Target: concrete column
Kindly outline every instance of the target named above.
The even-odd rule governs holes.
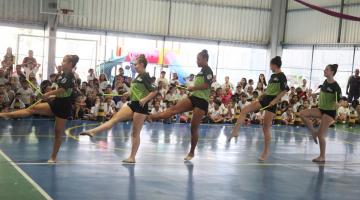
[[[55,63],[56,53],[56,41],[57,23],[57,19],[55,15],[49,15],[48,18],[46,27],[45,28],[45,33],[47,38],[48,36],[48,60],[46,68],[48,68],[44,70],[44,73],[43,78],[46,79],[46,78],[49,79],[49,76],[55,72],[56,62]]]
[[[276,56],[281,56],[282,54],[282,46],[281,44],[283,41],[285,29],[286,18],[287,0],[273,0],[272,3],[271,13],[270,32],[271,30],[269,52],[270,59]]]

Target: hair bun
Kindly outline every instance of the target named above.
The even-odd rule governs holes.
[[[202,53],[208,54],[208,52],[205,48],[203,51],[202,49]]]
[[[74,66],[78,63],[79,59],[80,58],[76,55],[72,55],[72,59]]]
[[[333,64],[333,68],[337,70],[338,68],[338,64]]]
[[[277,57],[272,58],[270,62],[270,63],[278,66],[279,67],[283,66],[282,65],[282,61],[280,56],[275,56]]]

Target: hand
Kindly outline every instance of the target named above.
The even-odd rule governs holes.
[[[48,95],[47,93],[43,95],[42,96],[41,98],[46,101],[49,99],[50,95]]]
[[[193,86],[189,86],[188,85],[187,90],[191,92],[194,91],[194,87]]]
[[[277,104],[277,101],[274,100],[270,102],[269,107],[271,107]]]
[[[141,107],[145,107],[144,106],[147,102],[145,98],[144,98],[140,100],[139,103]]]

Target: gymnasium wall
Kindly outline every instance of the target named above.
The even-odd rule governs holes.
[[[340,22],[340,18],[333,17],[308,8],[296,2],[289,0],[288,5],[284,42],[290,44],[333,44],[338,43],[338,39],[340,34],[340,39],[339,43],[360,43],[360,22],[354,22],[346,20],[342,20],[341,29],[339,33]],[[344,13],[349,15],[360,16],[360,0],[344,0]],[[308,2],[327,8],[333,11],[340,12],[341,6],[341,0],[313,0]]]
[[[26,23],[31,23],[44,24],[47,18],[45,15],[40,14],[40,0],[0,0],[0,20],[3,21],[11,22]]]
[[[244,1],[232,0],[224,0],[220,1],[214,0],[142,0],[73,0],[74,16],[70,17],[59,17],[59,26],[91,29],[96,30],[147,34],[152,35],[165,36],[222,41],[241,42],[261,44],[268,44],[270,36],[270,24],[271,0],[248,0]],[[40,0],[0,0],[0,20],[12,21],[16,21],[24,23],[33,22],[45,23],[47,17],[39,12]]]

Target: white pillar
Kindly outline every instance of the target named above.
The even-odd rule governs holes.
[[[46,37],[48,37],[48,56],[47,69],[44,70],[44,73],[43,78],[45,79],[49,79],[49,76],[55,72],[56,62],[55,63],[56,53],[56,40],[57,24],[57,20],[55,15],[48,15],[48,17],[47,24],[45,29]]]
[[[272,1],[271,13],[270,32],[271,30],[269,52],[270,59],[276,56],[281,56],[282,54],[282,46],[281,44],[283,41],[285,29],[286,17],[286,12],[287,0],[276,0]]]

